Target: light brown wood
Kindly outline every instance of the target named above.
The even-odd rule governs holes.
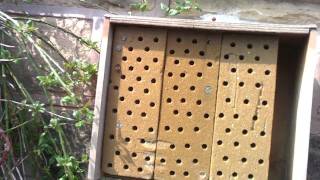
[[[211,179],[227,179],[231,178],[244,179],[252,179],[267,180],[268,178],[270,147],[273,118],[276,75],[278,48],[278,41],[277,37],[269,36],[240,35],[224,34],[223,37],[220,66],[215,122],[214,131],[212,157],[212,168]]]
[[[218,31],[236,31],[257,33],[261,33],[286,34],[305,34],[305,35],[309,34],[310,29],[316,29],[316,25],[290,25],[276,24],[254,23],[243,22],[235,23],[213,22],[201,20],[182,19],[166,18],[145,17],[129,16],[110,16],[111,23],[122,24],[140,25],[153,26],[172,27],[179,28],[204,29]]]
[[[113,33],[113,29],[111,24],[109,18],[105,18],[103,31],[100,57],[98,75],[97,85],[96,89],[94,111],[94,118],[92,126],[91,144],[90,149],[89,161],[88,174],[87,176],[89,180],[93,180],[101,178],[101,168],[102,150],[102,146],[104,130],[105,110],[107,94],[107,89],[108,83],[104,83],[109,80],[109,72],[112,44]]]
[[[182,179],[186,178],[193,179],[207,179],[209,175],[211,150],[213,131],[215,104],[219,66],[221,35],[220,33],[216,33],[197,31],[184,31],[170,30],[168,33],[168,40],[166,54],[166,61],[163,81],[162,98],[158,141],[157,146],[155,168],[155,179]]]
[[[155,155],[159,117],[161,88],[162,80],[162,72],[164,61],[164,53],[166,42],[166,30],[137,27],[117,26],[115,31],[112,55],[111,75],[109,85],[106,113],[106,119],[103,154],[104,152],[102,168],[104,172],[110,175],[114,175],[131,177],[149,179],[153,177]]]

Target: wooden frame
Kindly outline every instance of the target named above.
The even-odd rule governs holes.
[[[250,23],[231,23],[213,22],[198,20],[175,19],[143,17],[123,16],[112,16],[105,19],[102,40],[98,77],[94,110],[95,117],[93,122],[88,172],[88,179],[101,179],[101,159],[105,115],[104,110],[106,107],[107,89],[111,56],[111,51],[113,35],[113,26],[118,24],[137,25],[174,28],[198,29],[202,29],[214,31],[255,33],[274,34],[294,36],[302,36],[308,39],[304,56],[299,68],[298,81],[299,81],[296,94],[297,100],[295,104],[295,109],[294,120],[295,126],[293,127],[292,142],[293,155],[290,169],[290,179],[297,180],[306,179],[308,155],[309,137],[311,118],[313,80],[316,63],[316,25],[286,25],[272,24]]]

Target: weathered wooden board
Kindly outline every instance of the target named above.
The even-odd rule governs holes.
[[[212,162],[212,169],[211,173],[212,179],[228,179],[232,178],[245,179],[255,179],[264,180],[268,179],[269,160],[271,139],[273,117],[275,88],[278,47],[278,41],[277,37],[271,36],[237,35],[225,34],[223,36],[219,76],[216,111],[213,142]]]
[[[149,179],[153,176],[158,124],[159,120],[160,100],[162,80],[162,72],[164,61],[164,51],[166,43],[166,30],[158,29],[118,26],[115,30],[111,69],[111,75],[109,85],[106,113],[106,118],[103,155],[103,171],[108,174]]]
[[[217,85],[219,66],[219,62],[221,38],[221,34],[217,33],[198,31],[183,31],[173,30],[168,32],[168,40],[166,52],[166,61],[163,81],[161,109],[159,131],[156,155],[155,170],[155,179],[181,179],[185,178],[194,179],[205,179],[209,177],[210,162],[212,142]]]

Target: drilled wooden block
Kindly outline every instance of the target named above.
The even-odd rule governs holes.
[[[178,179],[184,178],[195,179],[207,179],[209,175],[213,130],[215,110],[217,84],[219,67],[220,46],[221,38],[220,34],[195,31],[169,31],[167,44],[165,69],[163,81],[162,100],[156,157],[155,168],[155,179],[167,179],[171,178]]]
[[[121,26],[116,28],[113,43],[110,82],[109,82],[104,141],[102,170],[106,173],[112,175],[150,179],[153,175],[156,144],[159,118],[160,101],[162,78],[162,72],[164,61],[164,54],[166,42],[166,30],[158,29],[130,27]]]
[[[261,180],[268,179],[269,160],[273,117],[276,76],[277,59],[278,49],[278,40],[276,37],[259,35],[254,36],[246,35],[229,35],[227,34],[223,36],[221,55],[218,91],[217,95],[216,116],[214,130],[211,177],[213,179],[257,179]]]

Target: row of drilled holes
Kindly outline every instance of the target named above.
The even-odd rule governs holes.
[[[159,59],[155,57],[151,60],[155,63],[156,63],[160,60]],[[140,63],[141,61],[142,63],[142,58],[141,57],[137,57],[136,60],[136,61]],[[128,60],[127,56],[123,56],[122,59],[122,61],[127,61]],[[129,68],[129,70],[130,70],[130,69]]]
[[[248,159],[244,157],[242,158],[241,159],[240,161],[244,164],[247,163]],[[229,159],[229,157],[227,156],[223,156],[222,159],[223,161],[227,162]],[[260,159],[256,162],[260,165],[262,165],[264,162],[264,160],[262,159]]]
[[[266,134],[266,132],[264,131],[262,131],[258,134],[262,137],[264,137]],[[223,141],[222,140],[218,140],[217,143],[217,145],[221,146],[222,144],[223,146]],[[243,129],[242,132],[243,135],[247,135],[248,131],[249,130]],[[234,142],[234,145],[237,146],[239,145],[239,142],[235,141],[237,142]],[[227,131],[229,131],[228,129]]]
[[[254,175],[252,174],[248,174],[247,178],[248,176],[248,179],[253,179],[254,177]],[[234,177],[237,177],[238,175],[238,173],[237,172],[233,172],[231,175]],[[220,176],[224,175],[223,174],[223,172],[221,171],[217,171],[217,175]]]
[[[123,169],[128,170],[129,170],[129,165],[125,164],[124,166],[123,164]],[[143,168],[142,167],[138,167],[137,170],[139,172],[143,172]],[[110,169],[111,167],[112,169],[113,165],[112,163],[108,163],[107,165]]]
[[[176,42],[179,43],[183,42],[182,41],[182,40],[179,36],[177,39],[176,37]],[[191,43],[192,41],[192,44],[197,44],[198,42],[198,40],[196,39],[192,39]],[[208,40],[207,43],[208,45],[210,42],[210,40]]]
[[[200,51],[197,53],[201,56],[205,56],[205,52],[204,51]],[[172,49],[168,52],[172,55],[176,53],[175,50]],[[186,54],[190,54],[190,50],[189,49],[185,49],[184,52]]]
[[[240,55],[239,54],[238,59],[241,61],[245,60],[245,56],[244,55]],[[225,54],[224,57],[224,59],[229,59],[230,58],[230,54]],[[256,61],[260,61],[260,56],[255,56],[254,59]]]
[[[267,44],[263,45],[263,48],[266,50],[270,49],[269,48],[269,46],[270,45]],[[254,48],[253,47],[253,45],[251,44],[247,44],[247,48],[250,49]],[[230,43],[231,48],[232,47],[236,47],[236,43],[235,42],[231,42],[233,43]]]

